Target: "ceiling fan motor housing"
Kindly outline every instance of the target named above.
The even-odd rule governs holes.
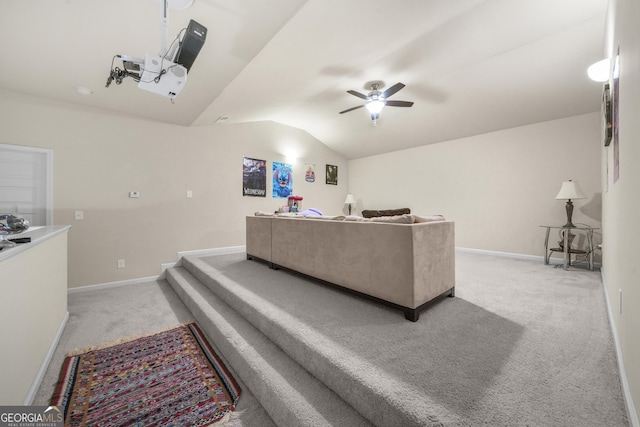
[[[364,107],[370,112],[371,118],[374,122],[379,118],[380,112],[385,105],[397,107],[411,107],[414,102],[400,101],[387,101],[386,99],[406,86],[404,84],[399,82],[394,85],[383,92],[378,91],[380,86],[379,83],[371,83],[371,91],[366,95],[352,90],[346,91],[351,94],[368,102],[367,103],[339,112],[342,114],[359,108]]]

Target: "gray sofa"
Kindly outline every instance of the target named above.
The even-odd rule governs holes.
[[[246,251],[248,259],[258,258],[268,262],[272,268],[284,267],[375,299],[402,310],[408,320],[417,321],[421,310],[439,297],[454,296],[455,282],[454,221],[412,222],[418,216],[408,215],[410,223],[367,221],[351,221],[317,218],[266,216],[247,216],[246,221]]]

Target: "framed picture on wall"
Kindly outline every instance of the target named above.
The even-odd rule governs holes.
[[[292,189],[293,181],[293,165],[279,162],[273,162],[273,179],[272,184],[273,188],[272,195],[273,198],[287,198],[293,193]]]
[[[305,181],[310,183],[314,183],[315,181],[315,171],[316,167],[315,163],[309,163],[309,162],[305,164]]]
[[[248,197],[266,197],[266,160],[256,159],[247,157],[243,157],[243,196]]]
[[[338,183],[338,167],[339,166],[326,164],[326,184],[335,185],[339,184]]]
[[[613,183],[617,182],[620,175],[619,142],[619,127],[620,125],[619,120],[620,116],[619,112],[620,98],[619,84],[620,72],[620,47],[618,46],[617,52],[614,58],[612,74],[613,79],[612,98],[612,124],[613,132],[612,130],[613,150]]]
[[[611,142],[612,138],[613,129],[612,116],[612,108],[610,87],[609,83],[604,85],[603,94],[603,103],[602,107],[603,111],[604,131],[604,143],[605,147],[609,146]]]

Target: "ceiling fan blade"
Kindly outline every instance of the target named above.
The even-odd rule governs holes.
[[[401,83],[396,83],[396,84],[386,90],[382,93],[382,96],[386,99],[405,87],[405,85]]]
[[[385,101],[385,105],[387,106],[398,107],[410,107],[414,104],[413,102],[403,101],[387,100],[389,101]]]
[[[347,113],[348,112],[364,107],[364,105],[358,105],[360,106],[353,107],[346,110],[340,112],[339,114]]]
[[[353,90],[348,90],[347,92],[355,96],[365,100],[369,100],[369,98],[365,95]]]

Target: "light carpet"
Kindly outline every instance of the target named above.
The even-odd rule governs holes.
[[[187,323],[193,321],[193,317],[166,281],[157,281],[113,288],[95,289],[69,294],[68,303],[69,319],[33,402],[34,405],[48,405],[58,379],[60,368],[67,353],[77,349],[117,340],[123,337],[148,334],[163,329],[169,328],[178,323]],[[239,384],[242,391],[242,396],[231,416],[228,427],[255,426],[273,427],[274,424],[248,388],[243,384],[218,349],[214,348]]]
[[[628,424],[599,272],[557,269],[539,262],[457,252],[456,297],[439,302],[423,312],[417,323],[406,321],[400,312],[300,277],[285,270],[270,270],[265,264],[247,260],[240,254],[200,258],[228,280],[242,288],[238,294],[256,303],[255,307],[299,331],[294,338],[271,338],[281,342],[307,340],[303,345],[332,360],[338,370],[348,370],[405,409],[421,425],[572,426],[624,426]],[[336,381],[328,386],[358,409],[375,412]],[[332,373],[317,372],[317,377],[335,378]],[[290,356],[295,359],[296,345],[291,344]],[[387,423],[372,419],[379,426]],[[299,363],[316,363],[299,359]]]

